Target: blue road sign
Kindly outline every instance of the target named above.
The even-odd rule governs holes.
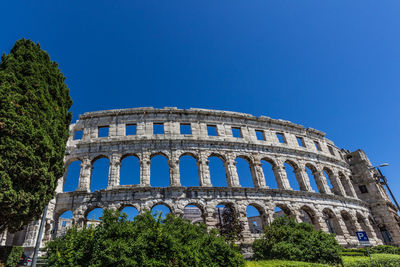
[[[369,240],[366,232],[364,231],[357,231],[356,233],[357,237],[360,242],[368,242]]]

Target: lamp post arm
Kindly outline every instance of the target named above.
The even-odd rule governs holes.
[[[376,168],[378,171],[380,175],[380,178],[386,186],[392,198],[395,203],[396,207],[397,207],[398,211],[400,211],[400,207],[397,201],[388,184],[386,177],[384,176],[379,168]]]

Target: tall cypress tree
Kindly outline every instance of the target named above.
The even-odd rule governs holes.
[[[0,233],[6,229],[12,232],[20,230],[25,225],[31,221],[39,218],[45,206],[53,197],[58,178],[62,177],[64,172],[64,165],[63,160],[66,142],[69,135],[68,128],[73,115],[68,111],[72,104],[68,89],[65,83],[65,78],[58,68],[58,64],[51,61],[49,55],[31,40],[22,39],[17,41],[8,55],[2,54],[0,65]]]

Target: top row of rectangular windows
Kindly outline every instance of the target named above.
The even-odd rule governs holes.
[[[180,123],[180,134],[185,135],[192,135],[191,125],[188,123]],[[164,123],[153,123],[153,134],[155,135],[164,134]],[[126,124],[126,136],[137,134],[137,124]],[[100,138],[109,136],[109,126],[102,126],[98,128],[98,137]],[[217,125],[207,125],[207,132],[208,136],[218,136]],[[240,127],[232,127],[232,136],[236,138],[243,138],[242,132]],[[276,136],[279,142],[283,144],[288,144],[284,133],[278,132],[277,131]],[[266,140],[264,130],[255,130],[257,140],[262,141]],[[76,140],[81,140],[83,136],[83,130],[78,130],[80,131],[75,131],[73,139]],[[303,137],[296,136],[297,142],[299,147],[306,147]],[[319,151],[322,151],[319,141],[314,141],[315,148]],[[332,147],[328,145],[328,149],[331,155],[336,156]]]

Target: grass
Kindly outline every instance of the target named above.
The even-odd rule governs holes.
[[[275,260],[265,260],[263,261],[247,261],[245,265],[247,267],[327,267],[331,267],[335,265],[311,263],[297,261]],[[374,267],[400,267],[400,255],[386,254],[373,254],[371,255]],[[343,259],[344,267],[370,267],[370,261],[369,257],[365,256],[343,256],[342,259]]]

